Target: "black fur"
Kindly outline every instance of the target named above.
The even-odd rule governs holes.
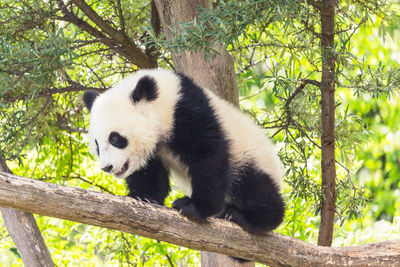
[[[230,195],[231,202],[221,216],[225,217],[241,226],[245,230],[251,233],[257,234],[275,229],[275,228],[281,224],[283,218],[285,207],[283,200],[279,192],[279,189],[270,176],[257,168],[257,166],[253,163],[247,163],[240,167],[237,177],[233,178],[237,181],[233,183]]]
[[[86,107],[89,111],[90,112],[94,102],[96,98],[100,95],[99,92],[92,90],[87,90],[86,92],[85,90],[83,97],[83,101]]]
[[[174,207],[190,218],[197,219],[204,219],[209,216],[216,215],[222,212],[225,207],[225,198],[229,190],[230,180],[228,143],[209,101],[203,91],[188,78],[182,75],[179,75],[181,82],[181,97],[175,108],[175,121],[173,133],[173,138],[169,141],[168,145],[173,153],[180,157],[184,164],[189,165],[189,174],[191,178],[192,190],[192,195],[190,197],[185,197],[184,201],[178,200],[174,203]]]
[[[284,213],[284,204],[278,188],[271,177],[259,169],[256,164],[249,159],[243,159],[239,166],[230,166],[229,141],[223,131],[209,100],[202,90],[192,80],[181,74],[177,74],[181,80],[180,98],[175,106],[173,131],[169,140],[165,145],[188,167],[192,188],[192,195],[176,200],[172,206],[188,218],[201,221],[210,216],[219,216],[233,221],[250,233],[259,233],[272,230],[278,226],[282,221]],[[169,191],[168,172],[162,163],[160,158],[156,156],[150,160],[147,166],[131,175],[127,179],[130,195],[137,198],[146,199],[161,204]],[[155,82],[146,78],[146,85]]]
[[[115,147],[122,149],[126,147],[128,144],[128,140],[124,137],[119,134],[120,133],[115,132],[111,132],[108,139],[110,144]]]
[[[132,93],[131,97],[133,102],[135,103],[141,100],[151,101],[152,100],[156,99],[158,96],[158,91],[156,83],[153,78],[152,78],[148,76],[143,76],[138,82],[135,88]]]
[[[161,161],[158,157],[151,158],[147,164],[147,166],[135,172],[127,177],[126,179],[129,191],[129,196],[138,199],[150,202],[159,204],[160,205],[164,205],[164,199],[168,194],[170,190],[170,186],[169,181],[168,172],[163,165]]]

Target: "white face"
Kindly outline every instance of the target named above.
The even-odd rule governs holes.
[[[143,167],[154,150],[158,140],[158,121],[157,114],[152,113],[152,103],[140,103],[134,107],[128,96],[117,95],[118,99],[113,99],[113,95],[107,95],[103,94],[96,99],[91,112],[91,116],[89,132],[89,143],[91,151],[98,156],[100,168],[121,178],[125,177],[141,167]],[[109,142],[116,137],[121,140],[126,140],[126,146],[116,146]],[[112,169],[106,170],[111,165]]]
[[[88,133],[89,141],[89,146],[91,153],[98,156],[99,163],[99,167],[105,171],[113,174],[119,178],[124,178],[139,169],[145,166],[148,160],[154,152],[159,141],[168,136],[172,128],[173,122],[173,113],[174,107],[177,97],[169,99],[174,95],[171,91],[176,91],[179,85],[172,74],[172,72],[161,72],[161,80],[155,76],[159,71],[141,71],[128,77],[113,88],[98,96],[94,101],[90,111],[90,125]],[[150,76],[155,83],[158,91],[157,98],[149,100],[143,99],[136,102],[132,100],[131,96],[138,82],[145,75]],[[167,88],[173,88],[166,94],[161,85]],[[170,80],[175,81],[172,84]],[[163,79],[167,79],[164,83]]]

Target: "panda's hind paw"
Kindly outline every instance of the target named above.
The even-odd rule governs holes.
[[[190,197],[184,196],[186,197],[180,198],[178,199],[173,202],[172,207],[177,210],[183,215],[191,220],[200,221],[200,222],[205,220],[205,217],[201,215],[192,201]]]

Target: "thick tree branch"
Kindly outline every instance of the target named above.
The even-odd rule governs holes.
[[[151,60],[142,50],[138,48],[132,40],[122,31],[115,29],[111,26],[98,15],[85,1],[81,0],[71,0],[71,2],[75,4],[81,11],[85,13],[88,18],[92,21],[104,32],[108,35],[114,40],[123,46],[129,54],[131,58],[133,63],[137,64],[140,68],[153,68],[157,67],[157,63]]]
[[[159,36],[161,29],[161,25],[160,18],[158,14],[156,5],[154,1],[155,0],[152,0],[151,3],[151,24],[154,31],[157,37],[158,36]]]
[[[0,172],[0,205],[7,208],[13,208],[48,216],[109,228],[139,235],[195,249],[212,251],[258,261],[273,266],[398,266],[400,262],[400,240],[377,243],[361,246],[334,248],[317,246],[289,237],[275,233],[271,233],[261,236],[250,235],[231,222],[210,218],[207,223],[198,223],[192,222],[181,216],[177,211],[167,208],[129,198],[52,184]]]
[[[63,15],[60,19],[70,22],[94,37],[100,42],[117,52],[120,55],[124,57],[134,64],[135,64],[143,68],[153,68],[157,67],[157,63],[146,55],[143,51],[138,48],[131,39],[126,36],[123,31],[119,31],[113,28],[96,13],[84,1],[75,1],[78,2],[77,6],[81,9],[80,5],[84,8],[83,12],[104,32],[100,31],[68,10],[63,1],[64,0],[56,0],[58,6]],[[104,33],[108,34],[110,38],[105,35]],[[91,16],[85,13],[88,12]],[[99,26],[96,22],[100,23]]]
[[[63,15],[64,16],[58,19],[72,23],[84,31],[88,33],[97,39],[97,41],[102,43],[115,51],[120,55],[131,61],[132,59],[130,55],[120,47],[118,43],[111,39],[107,37],[100,31],[95,28],[68,10],[63,1],[61,0],[56,0],[58,6]]]

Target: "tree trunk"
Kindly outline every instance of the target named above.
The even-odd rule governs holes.
[[[211,60],[205,57],[203,52],[194,52],[184,51],[180,53],[174,53],[172,56],[176,70],[185,74],[192,78],[198,84],[213,91],[222,98],[226,99],[237,106],[239,106],[237,85],[236,84],[233,60],[224,47],[220,46],[213,47],[219,54],[214,54]],[[197,16],[198,7],[210,8],[212,2],[208,0],[177,0],[173,1],[161,0],[155,0],[156,5],[165,36],[168,40],[172,40],[173,37],[169,27],[174,26],[178,26],[179,23],[191,21]],[[207,252],[201,252],[201,258],[202,266],[210,266],[214,267],[221,266],[236,266],[249,267],[254,266],[254,263],[248,262],[241,264],[224,255]]]
[[[14,243],[17,248],[25,266],[40,267],[50,267],[55,266],[35,220],[33,214],[21,211],[11,209],[1,208],[1,212],[5,222],[8,231]],[[5,160],[0,155],[0,171],[11,173],[11,171],[6,164]],[[17,194],[14,198],[18,198]]]
[[[383,242],[360,246],[334,248],[312,245],[297,239],[272,232],[264,235],[252,235],[244,231],[235,224],[221,219],[209,218],[207,223],[200,223],[192,222],[175,210],[158,205],[136,200],[132,198],[119,196],[76,188],[62,186],[0,172],[0,206],[28,211],[39,214],[122,231],[195,249],[211,251],[256,261],[272,266],[400,266],[400,240]]]
[[[185,74],[194,79],[196,83],[213,91],[218,95],[234,104],[238,107],[238,92],[235,78],[234,63],[230,55],[223,46],[215,46],[214,48],[220,55],[213,55],[212,60],[204,57],[204,52],[195,52],[185,51],[178,53],[174,53],[172,56],[176,70]],[[169,27],[176,25],[183,22],[192,21],[196,16],[199,7],[209,8],[212,2],[208,0],[176,0],[172,1],[164,0],[155,0],[156,5],[166,38],[170,41],[173,37]]]
[[[0,208],[6,225],[7,230],[12,238],[16,246],[25,266],[34,267],[50,267],[54,266],[51,256],[45,244],[35,219],[32,213],[10,209]]]
[[[333,229],[333,225],[335,210],[336,189],[335,184],[336,173],[335,166],[335,137],[334,133],[335,127],[335,58],[334,46],[335,14],[336,0],[324,0],[320,8],[321,24],[322,68],[321,87],[321,118],[322,128],[321,149],[322,157],[321,161],[322,187],[323,193],[321,207],[321,220],[318,239],[318,244],[324,246],[330,246],[332,242]]]

